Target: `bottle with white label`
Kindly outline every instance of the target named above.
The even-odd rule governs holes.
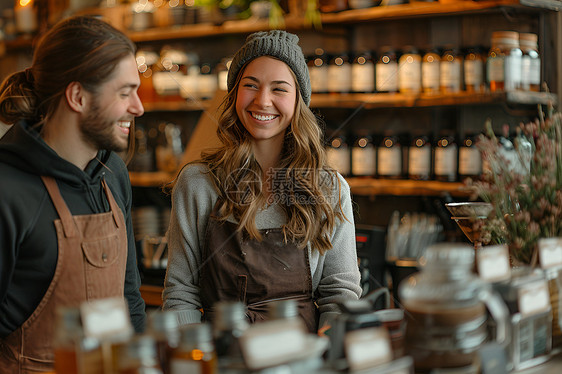
[[[364,177],[368,176],[373,177],[376,173],[376,161],[377,157],[376,152],[376,148],[372,140],[372,138],[367,132],[361,132],[357,137],[352,147],[351,154],[351,171],[353,176]]]
[[[403,174],[402,149],[398,136],[395,135],[391,132],[387,132],[383,138],[378,148],[377,156],[377,164],[378,176],[385,178],[389,178],[396,179],[401,178]]]
[[[359,93],[367,93],[374,92],[375,86],[375,65],[370,52],[368,51],[362,51],[364,52],[357,53],[352,64],[352,91]]]
[[[342,135],[334,135],[329,141],[327,151],[327,157],[328,165],[337,171],[344,176],[348,176],[350,173],[350,164],[351,160],[349,147],[344,136]]]
[[[440,93],[440,67],[441,59],[438,48],[432,48],[427,51],[424,55],[422,61],[422,88],[424,93],[429,94],[436,94]]]
[[[375,67],[375,72],[376,92],[398,92],[398,62],[396,52],[392,48],[387,46],[382,48]]]
[[[519,36],[517,32],[507,31],[499,31],[492,34],[492,46],[489,52],[487,62],[487,73],[489,86],[491,91],[511,91],[520,89],[522,79],[521,75],[522,65],[522,52],[519,45]]]
[[[179,347],[174,351],[170,365],[171,369],[170,374],[196,373],[207,374],[213,374],[217,373],[217,355],[214,348],[211,325],[207,323],[201,323],[197,324],[192,324],[182,327],[181,332],[181,338]]]
[[[476,147],[477,135],[469,134],[467,133],[459,147],[459,165],[458,169],[459,177],[462,180],[469,178],[478,178],[482,172],[482,159],[480,150]]]
[[[329,80],[328,75],[328,57],[325,52],[322,48],[316,48],[314,55],[310,56],[307,63],[310,75],[311,89],[313,93],[328,93],[328,84]]]
[[[452,182],[457,180],[457,167],[458,147],[454,136],[454,132],[449,130],[442,130],[434,146],[434,175],[436,180],[443,181]]]
[[[331,93],[347,93],[351,92],[352,73],[351,66],[348,55],[345,52],[332,57],[328,66],[328,91]]]
[[[522,52],[523,50],[522,63],[522,90],[540,92],[541,66],[541,60],[538,51],[538,38],[537,34],[527,33],[519,33],[519,39]]]
[[[482,49],[478,47],[471,47],[466,50],[464,61],[464,73],[465,89],[467,92],[480,93],[484,91],[484,73],[485,57],[482,53]]]
[[[181,94],[183,90],[190,94],[194,94],[194,89],[191,87],[185,87],[183,78],[187,75],[189,67],[197,64],[195,56],[191,56],[181,49],[168,46],[164,46],[160,54],[160,59],[153,70],[153,82],[154,88],[160,100],[167,101],[183,101],[186,93]]]
[[[457,93],[461,91],[462,87],[462,67],[463,57],[457,49],[453,48],[447,48],[443,53],[441,60],[440,83],[442,93]]]
[[[399,92],[407,94],[417,94],[421,92],[421,74],[422,58],[416,48],[412,46],[405,46],[403,55],[399,59],[398,76],[399,74]]]
[[[428,136],[424,132],[422,133],[414,134],[408,150],[408,178],[416,180],[426,180],[430,179],[431,173],[431,166],[432,150],[431,143]]]

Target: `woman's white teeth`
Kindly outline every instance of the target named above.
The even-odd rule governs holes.
[[[130,126],[131,122],[127,121],[128,122],[120,121],[118,122],[118,126],[126,128],[130,128]]]
[[[263,115],[252,113],[252,117],[261,121],[266,121],[274,119],[277,116],[271,115]]]

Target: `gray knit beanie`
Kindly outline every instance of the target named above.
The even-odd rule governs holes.
[[[298,44],[299,39],[297,35],[292,34],[282,30],[274,30],[266,32],[257,32],[248,36],[245,43],[234,56],[228,72],[227,84],[228,92],[234,88],[238,74],[243,66],[250,61],[261,56],[271,56],[279,59],[287,64],[293,71],[297,79],[302,97],[307,106],[310,103],[311,91],[310,79],[307,65],[301,48]]]

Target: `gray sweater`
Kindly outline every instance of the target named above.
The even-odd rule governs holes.
[[[207,221],[218,197],[207,172],[207,167],[201,164],[194,164],[186,166],[179,176],[172,195],[172,213],[168,233],[168,265],[163,296],[163,308],[181,311],[179,315],[182,323],[196,323],[201,321],[201,314],[198,309],[202,306],[199,291],[199,271],[201,267]],[[347,220],[339,221],[331,236],[332,248],[322,255],[308,247],[313,291],[316,295],[320,313],[320,327],[330,314],[338,311],[336,302],[346,299],[357,299],[361,296],[360,277],[357,263],[355,233],[352,206],[349,187],[346,181],[338,174],[341,184],[341,209]],[[258,229],[278,228],[287,222],[287,217],[279,205],[273,204],[261,210],[256,217],[256,225]],[[330,200],[336,207],[338,188],[332,188],[334,198]]]

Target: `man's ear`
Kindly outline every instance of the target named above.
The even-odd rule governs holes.
[[[66,101],[68,105],[73,111],[81,113],[85,111],[86,107],[86,92],[83,86],[78,82],[72,82],[67,85],[65,92]]]

